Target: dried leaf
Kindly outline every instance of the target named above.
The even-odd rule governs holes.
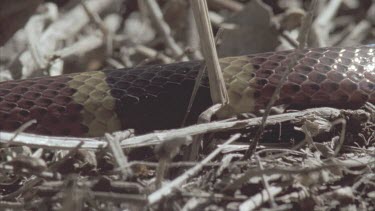
[[[300,27],[302,23],[302,21],[305,15],[305,11],[301,9],[297,8],[293,8],[283,13],[280,17],[280,27],[283,29],[290,31]]]
[[[224,38],[218,49],[218,53],[220,57],[248,54],[260,52],[272,51],[279,45],[278,36],[278,32],[275,27],[271,23],[271,19],[273,15],[269,7],[260,1],[256,0],[250,2],[244,9],[233,17],[225,21],[227,22],[236,24],[238,28],[228,31],[224,31],[222,38]]]

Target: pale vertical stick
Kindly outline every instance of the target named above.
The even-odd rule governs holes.
[[[229,101],[227,92],[224,80],[217,55],[215,43],[211,26],[210,20],[209,20],[207,4],[206,0],[191,0],[192,7],[197,25],[200,38],[200,42],[202,47],[202,51],[204,56],[207,67],[210,86],[211,96],[214,104],[220,103],[221,104],[227,104]]]

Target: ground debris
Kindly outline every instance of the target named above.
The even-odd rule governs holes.
[[[375,142],[374,105],[367,105],[362,109],[353,111],[327,108],[320,108],[268,116],[263,135],[249,159],[245,154],[254,139],[261,117],[238,118],[135,136],[131,130],[109,134],[102,138],[51,137],[14,133],[0,132],[0,210],[239,210],[270,209],[284,210],[375,209]],[[52,0],[45,3],[36,0],[28,10],[22,4],[18,10],[12,7],[6,13],[0,2],[0,44],[5,43],[0,49],[0,81],[101,69],[130,67],[151,64],[162,64],[203,58],[199,46],[199,40],[190,6],[185,0],[161,1],[132,1],[110,0],[64,1]],[[233,55],[295,48],[299,45],[297,39],[299,28],[308,11],[307,1],[289,0],[207,0],[214,34],[224,28],[224,37],[217,37],[220,55]],[[307,45],[316,47],[331,46],[352,46],[375,43],[374,16],[375,2],[370,0],[333,1],[319,1],[311,27],[311,36],[307,38]],[[190,145],[198,135],[200,140],[196,159],[185,160]],[[5,19],[15,22],[6,34],[2,34]],[[22,13],[25,18],[38,6],[36,10],[24,27],[24,18],[11,19]]]

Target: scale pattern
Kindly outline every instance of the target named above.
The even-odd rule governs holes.
[[[361,46],[363,47],[343,48],[326,48],[308,49],[301,51],[284,51],[251,55],[236,57],[232,57],[221,59],[221,64],[226,82],[230,99],[230,105],[222,112],[222,116],[226,116],[243,112],[252,112],[263,108],[267,105],[283,74],[295,60],[293,68],[286,81],[283,85],[280,93],[279,100],[274,104],[288,104],[300,108],[304,108],[322,106],[330,106],[338,108],[357,108],[361,106],[366,102],[375,103],[375,46]]]
[[[179,127],[184,116],[197,74],[202,65],[201,61],[192,61],[172,64],[148,66],[114,70],[85,72],[54,77],[46,77],[15,81],[0,82],[0,130],[13,131],[29,120],[36,119],[37,123],[28,128],[27,132],[50,135],[73,136],[101,136],[106,132],[110,132],[133,127],[137,132],[142,133],[157,129]],[[301,51],[285,51],[224,58],[220,60],[230,100],[230,104],[220,111],[218,116],[222,118],[244,112],[253,112],[265,107],[283,74],[296,58],[293,68],[282,87],[280,96],[275,104],[287,104],[294,107],[303,108],[321,106],[330,106],[340,108],[358,108],[366,102],[375,103],[375,46],[362,46],[346,48],[327,48],[309,49]],[[198,115],[212,104],[206,75],[201,84],[188,121],[192,123],[197,120]]]

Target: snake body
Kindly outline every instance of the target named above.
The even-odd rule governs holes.
[[[37,123],[28,128],[26,132],[49,135],[66,136],[101,136],[106,132],[111,132],[132,127],[139,132],[146,132],[150,130],[172,128],[180,125],[186,110],[196,77],[203,64],[200,60],[162,65],[157,65],[111,70],[86,72],[50,77],[44,77],[22,80],[0,82],[0,130],[9,131],[15,130],[31,119],[36,119]],[[324,48],[308,49],[300,51],[283,51],[223,58],[220,61],[229,97],[231,102],[218,113],[221,118],[244,112],[253,112],[265,107],[283,74],[289,67],[293,58],[297,58],[292,70],[282,87],[280,95],[275,105],[284,104],[293,105],[300,108],[323,106],[329,106],[339,108],[358,108],[367,102],[375,103],[375,46],[367,46],[340,48]],[[190,122],[196,121],[198,115],[212,104],[206,75],[201,83],[189,117]]]

